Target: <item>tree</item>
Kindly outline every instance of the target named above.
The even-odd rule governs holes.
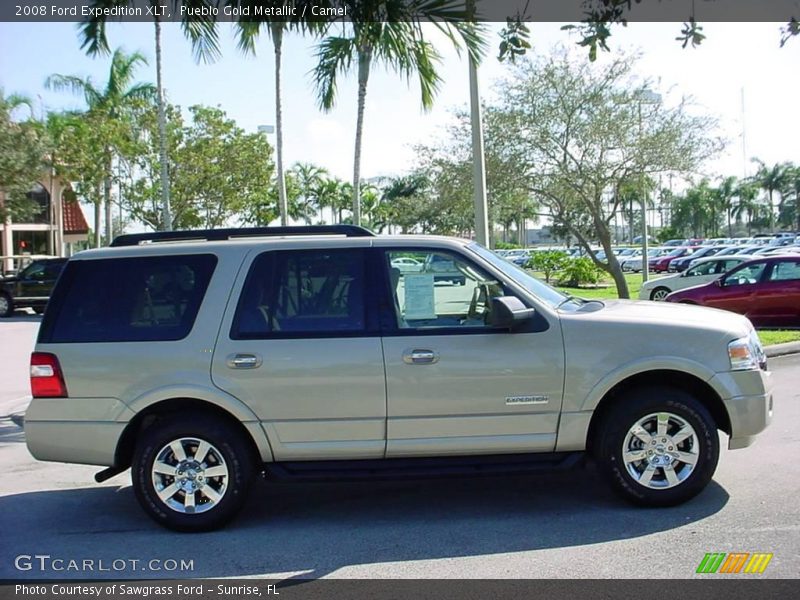
[[[549,284],[552,273],[561,269],[565,266],[569,256],[563,251],[550,251],[540,251],[534,253],[529,262],[529,268],[543,273],[545,277],[545,281]]]
[[[40,207],[30,199],[26,195],[42,176],[42,171],[46,163],[49,146],[48,136],[42,126],[31,118],[21,121],[16,121],[11,117],[15,110],[23,106],[30,107],[30,100],[18,94],[5,95],[4,90],[0,87],[0,165],[0,222],[4,222],[9,217],[13,220],[25,220],[36,214]]]
[[[183,123],[180,108],[167,105],[167,140],[169,149],[174,225],[180,229],[220,227],[237,218],[258,225],[267,225],[276,216],[273,181],[274,165],[271,160],[271,148],[263,135],[256,133],[248,134],[219,108],[196,105],[189,108],[191,122]],[[125,190],[126,206],[134,219],[154,229],[163,228],[159,189],[153,185],[160,167],[157,130],[157,113],[152,107],[143,117],[141,143],[145,146],[134,153],[130,181]]]
[[[736,196],[739,185],[738,179],[733,176],[729,176],[722,179],[722,180],[714,192],[716,200],[716,203],[725,214],[727,223],[728,237],[733,237],[732,217],[733,205],[733,200]]]
[[[116,150],[121,143],[121,129],[115,126],[123,123],[133,105],[138,101],[151,101],[157,92],[151,83],[134,83],[135,71],[140,64],[147,64],[146,58],[138,53],[127,55],[119,48],[113,54],[107,81],[103,88],[98,88],[90,78],[82,79],[76,76],[57,74],[50,76],[46,81],[46,87],[59,91],[68,90],[83,96],[88,109],[87,115],[106,135],[103,140],[103,155],[102,162],[105,173],[103,183],[103,196],[106,213],[106,239],[109,244],[113,236],[111,210],[111,188],[113,177],[113,163]],[[99,210],[95,210],[95,246],[100,247],[100,229]]]
[[[367,89],[371,68],[375,62],[380,62],[409,80],[415,74],[419,84],[423,109],[430,110],[441,78],[436,69],[441,57],[431,43],[425,40],[421,21],[428,20],[441,29],[458,49],[464,41],[471,56],[478,60],[484,45],[477,28],[466,20],[467,13],[442,2],[409,2],[405,0],[345,0],[340,3],[347,7],[351,22],[342,28],[338,35],[327,35],[317,47],[318,63],[314,70],[314,80],[319,106],[326,111],[332,109],[336,99],[338,76],[356,66],[358,89],[352,192],[353,220],[355,224],[361,224],[360,195],[360,173],[362,140]]]
[[[501,117],[494,131],[487,125],[488,145],[495,144],[508,161],[516,164],[515,175],[528,182],[529,191],[536,195],[547,210],[545,215],[568,228],[597,266],[613,276],[620,297],[629,298],[627,283],[611,247],[611,222],[619,206],[619,200],[608,201],[622,182],[663,172],[693,172],[701,162],[720,148],[721,143],[711,135],[716,122],[709,117],[689,115],[685,100],[672,109],[659,100],[655,103],[643,102],[646,85],[633,80],[634,57],[621,56],[600,69],[582,60],[573,60],[564,51],[550,59],[518,61],[510,77],[499,86]],[[592,240],[597,240],[605,252],[606,260],[599,260],[593,247]]]
[[[777,192],[781,197],[781,206],[783,202],[781,191],[786,189],[791,167],[789,163],[777,163],[769,168],[764,162],[756,158],[752,160],[758,164],[758,170],[751,180],[755,183],[766,193],[768,205],[768,212],[770,233],[775,230],[775,214],[774,193]]]
[[[172,225],[168,168],[166,120],[166,101],[164,95],[162,71],[161,21],[163,17],[162,0],[149,0],[150,6],[154,8],[152,15],[154,23],[154,37],[156,60],[156,98],[158,110],[159,149],[160,165],[159,176],[163,215],[162,220],[164,229],[169,230]],[[211,58],[219,54],[218,40],[214,21],[209,12],[202,11],[182,12],[180,6],[199,9],[212,7],[215,3],[211,0],[171,0],[171,13],[181,15],[182,28],[192,42],[197,60]],[[142,3],[136,0],[91,0],[88,8],[93,9],[80,26],[81,46],[90,56],[110,54],[106,31],[107,9],[132,5]]]

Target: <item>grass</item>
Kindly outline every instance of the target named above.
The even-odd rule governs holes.
[[[555,285],[555,277],[551,282],[558,289],[563,292],[587,299],[618,299],[617,289],[612,280],[608,279],[601,281],[598,287],[590,287],[572,288]],[[764,346],[796,341],[800,341],[800,330],[759,330],[759,337]],[[642,284],[642,278],[641,273],[625,274],[631,298],[637,298]],[[540,279],[545,280],[542,273],[534,272],[533,274]]]

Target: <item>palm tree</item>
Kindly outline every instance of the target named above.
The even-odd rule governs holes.
[[[135,101],[152,101],[157,91],[151,83],[133,83],[136,68],[141,64],[147,64],[146,59],[140,53],[126,54],[119,48],[113,54],[107,82],[104,88],[98,88],[90,78],[82,79],[78,76],[55,74],[49,77],[45,83],[46,87],[57,91],[68,90],[83,97],[88,109],[87,116],[105,122],[112,123],[122,119]],[[112,168],[116,139],[105,139],[103,155],[103,197],[105,205],[106,239],[110,244],[113,234],[111,196]],[[98,202],[95,206],[95,246],[100,247],[100,226],[101,210]]]
[[[309,163],[296,163],[291,170],[296,180],[305,213],[308,215],[306,221],[310,220],[312,211],[317,213],[321,219],[322,215],[322,206],[317,195],[320,185],[328,173],[325,169]]]
[[[738,179],[732,175],[723,179],[715,190],[715,195],[719,206],[726,214],[728,233],[728,237],[732,237],[732,221],[733,199],[737,194],[738,183]]]
[[[165,230],[171,230],[173,221],[170,206],[170,192],[168,168],[166,121],[166,109],[164,97],[162,71],[161,21],[164,15],[161,8],[162,2],[158,0],[149,0],[153,11],[156,64],[156,92],[158,115],[160,178],[163,214],[163,226]],[[171,0],[172,14],[182,14],[181,22],[183,30],[192,43],[196,60],[211,60],[220,54],[214,18],[202,11],[188,12],[180,12],[180,5],[189,8],[208,8],[217,3],[213,0]],[[91,0],[89,6],[93,10],[90,17],[82,22],[80,29],[82,41],[81,46],[90,56],[103,55],[110,53],[105,27],[107,18],[104,9],[140,4],[137,0]]]
[[[756,158],[752,160],[760,166],[752,179],[757,183],[761,189],[767,193],[769,210],[769,222],[770,232],[774,231],[775,227],[775,209],[773,199],[774,192],[779,192],[785,188],[788,174],[789,163],[779,163],[769,167],[762,161]]]
[[[752,226],[753,220],[759,213],[760,206],[756,201],[758,194],[758,187],[751,181],[747,180],[739,183],[736,193],[738,197],[738,204],[732,208],[732,213],[735,219],[739,222],[746,218],[748,236],[752,235]]]
[[[435,2],[421,3],[404,0],[387,0],[383,2],[364,0],[345,0],[341,3],[348,8],[348,15],[353,21],[346,26],[342,25],[341,34],[325,37],[317,47],[318,63],[313,72],[314,81],[319,105],[326,112],[335,105],[338,76],[354,67],[357,74],[358,90],[352,192],[353,223],[361,224],[360,193],[360,170],[366,94],[371,68],[378,61],[408,79],[416,74],[419,84],[423,109],[427,110],[431,108],[441,79],[436,69],[441,57],[432,44],[425,39],[421,20],[428,20],[443,32],[459,50],[463,41],[473,58],[478,61],[484,45],[477,28],[467,20],[467,12],[454,9],[451,3]]]

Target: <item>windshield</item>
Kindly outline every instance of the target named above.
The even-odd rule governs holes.
[[[515,282],[529,291],[537,297],[551,306],[551,307],[556,308],[565,301],[569,299],[569,297],[537,279],[521,268],[512,263],[505,260],[497,255],[493,252],[476,243],[473,243],[466,247],[486,260],[503,273]]]

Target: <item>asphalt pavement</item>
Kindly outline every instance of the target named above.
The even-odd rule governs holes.
[[[615,498],[592,468],[544,476],[469,478],[415,481],[308,484],[258,482],[243,514],[224,531],[196,535],[171,533],[152,523],[137,506],[127,472],[99,486],[93,482],[94,467],[35,462],[26,451],[23,430],[7,418],[0,419],[0,579],[202,577],[473,578],[694,578],[699,563],[708,552],[766,552],[775,554],[762,577],[796,577],[800,571],[800,405],[800,355],[770,359],[775,385],[775,418],[770,428],[747,450],[723,451],[715,479],[701,495],[682,506],[665,509],[637,509]],[[0,323],[0,417],[25,404],[27,361],[39,319],[22,316]]]

